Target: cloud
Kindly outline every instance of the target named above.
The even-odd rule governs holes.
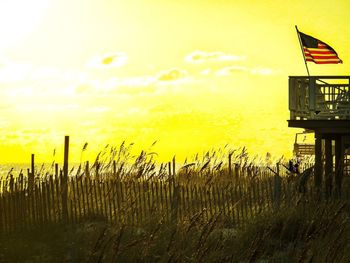
[[[208,68],[203,70],[199,73],[202,75],[209,75],[212,71],[212,69]]]
[[[227,54],[223,52],[208,52],[197,50],[190,54],[185,57],[185,61],[189,63],[193,63],[198,64],[208,62],[232,61],[239,61],[247,59],[245,58],[247,57],[237,55],[229,54]]]
[[[256,69],[252,69],[251,72],[252,74],[263,75],[270,75],[274,73],[275,72],[271,69],[269,68],[254,68]]]
[[[121,52],[117,52],[113,53],[109,53],[101,56],[96,56],[91,58],[87,64],[88,67],[93,68],[103,68],[116,67],[120,67],[125,65],[128,59],[127,55],[125,53]]]
[[[220,69],[215,72],[215,75],[220,76],[229,76],[234,74],[243,72],[252,74],[257,75],[270,75],[274,73],[274,70],[269,68],[251,68],[244,66],[229,66]]]
[[[243,66],[229,66],[220,69],[215,72],[215,75],[220,76],[228,76],[238,72],[246,72],[250,70],[247,67]]]
[[[158,74],[158,80],[161,81],[176,81],[182,79],[184,79],[188,74],[185,70],[181,70],[176,68],[174,68],[167,70],[163,71]]]
[[[112,110],[108,107],[104,106],[95,106],[97,107],[92,107],[87,109],[87,112],[94,113],[102,113]]]

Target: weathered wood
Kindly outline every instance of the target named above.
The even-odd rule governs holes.
[[[280,205],[281,199],[281,186],[282,188],[281,182],[282,182],[281,180],[279,168],[279,164],[277,164],[276,167],[277,167],[277,171],[274,177],[274,196],[273,201],[274,199],[274,205],[275,209],[278,209]]]
[[[91,209],[91,205],[89,196],[90,194],[88,180],[89,182],[89,177],[85,176],[83,177],[82,178],[82,183],[84,187],[85,197],[86,203],[87,215],[90,216],[92,214]]]
[[[149,183],[148,183],[146,184],[145,184],[147,188],[147,198],[148,214],[148,219],[151,220],[152,214],[151,198],[150,189]]]
[[[103,202],[102,195],[102,191],[101,186],[102,182],[99,180],[99,176],[96,178],[97,182],[96,187],[97,185],[98,199],[99,213],[104,216]]]
[[[48,213],[49,205],[47,201],[47,195],[46,182],[43,181],[41,184],[41,192],[43,211],[43,220],[42,220],[44,224],[47,224],[48,222]]]
[[[28,168],[28,186],[30,190],[30,194],[34,188],[35,171],[34,169],[35,165],[35,158],[34,154],[31,154],[31,169],[30,173]]]
[[[231,152],[228,156],[228,174],[231,179],[232,177],[232,154]]]
[[[122,220],[122,209],[121,198],[119,190],[120,189],[119,185],[121,184],[121,181],[117,180],[119,181],[116,181],[115,186],[116,190],[115,188],[116,193],[115,198],[116,198],[117,208],[118,214],[116,215],[118,219],[117,219],[121,224]]]
[[[62,214],[64,222],[68,222],[68,172],[69,144],[69,136],[65,136],[64,145],[64,156],[63,175],[63,179],[61,187],[62,197]]]
[[[108,203],[107,201],[108,207],[108,212],[109,210],[108,218],[109,222],[112,222],[112,214],[113,216],[112,209],[112,205],[111,196],[112,188],[111,190],[110,180],[106,180],[107,195]]]
[[[76,221],[80,220],[82,217],[82,210],[81,197],[79,181],[77,175],[76,175],[74,180],[73,185],[75,184],[75,189],[74,189],[76,193],[75,205],[77,206],[78,210]]]
[[[325,190],[326,198],[328,198],[332,195],[333,181],[333,177],[332,179],[333,173],[333,164],[332,145],[332,141],[330,138],[326,138],[325,141]]]
[[[138,198],[139,215],[138,219],[138,223],[142,223],[143,221],[143,210],[144,210],[142,198],[141,185],[139,181],[137,181],[137,183],[136,181],[134,185],[135,189],[135,192]]]
[[[232,185],[229,189],[229,194],[230,198],[229,202],[230,206],[229,204],[231,215],[232,221],[234,224],[238,224],[238,222],[236,218],[235,208],[236,206],[236,202],[234,196],[233,189]]]
[[[117,171],[116,166],[116,162],[117,161],[113,160],[113,178],[117,178]]]
[[[80,176],[76,178],[79,183],[81,194],[81,202],[83,210],[83,217],[86,218],[87,214],[86,204],[85,199],[86,201],[85,194],[86,193],[85,188],[83,182],[83,178],[84,177]]]
[[[185,185],[184,188],[185,186],[185,198],[186,198],[185,200],[187,208],[187,214],[189,218],[192,216],[192,209],[191,202],[189,196],[189,185]]]
[[[86,178],[90,178],[90,170],[89,161],[86,161],[85,168],[85,169],[84,173]]]
[[[342,146],[342,138],[341,136],[337,136],[335,140],[335,194],[337,198],[341,197],[342,193],[341,188],[342,190],[342,182],[344,166],[344,150]]]
[[[168,199],[168,195],[169,189],[168,187],[171,185],[168,183],[164,183],[163,185],[164,191],[165,207],[165,212],[167,216],[166,219],[168,221],[172,220],[171,219],[170,213],[172,213],[169,211],[169,207],[171,204],[169,203],[170,199],[169,197]]]

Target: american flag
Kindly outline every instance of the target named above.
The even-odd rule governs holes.
[[[338,55],[334,49],[330,46],[323,42],[311,36],[305,34],[299,31],[300,38],[303,46],[303,51],[305,56],[305,60],[311,62],[313,62],[317,64],[335,64],[342,63],[342,61],[338,56]]]

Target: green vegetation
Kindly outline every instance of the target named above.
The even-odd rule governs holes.
[[[131,164],[127,148],[123,144],[119,149],[113,148],[101,152],[93,165],[80,166],[75,173],[70,172],[68,183],[64,184],[57,168],[42,175],[42,168],[37,174],[30,190],[26,176],[13,177],[10,172],[8,178],[1,182],[0,214],[0,262],[212,262],[325,262],[329,261],[346,262],[350,255],[348,241],[350,234],[350,204],[345,195],[340,199],[316,199],[317,195],[309,182],[306,193],[298,193],[298,177],[284,176],[282,167],[273,172],[265,167],[272,164],[269,156],[264,160],[250,160],[245,149],[225,153],[209,152],[186,163],[179,169],[175,169],[176,163],[172,162],[156,167],[152,154],[142,152]],[[62,189],[66,189],[67,195],[62,195]]]
[[[258,216],[241,229],[235,228],[228,222],[222,221],[219,215],[206,222],[199,213],[187,220],[173,224],[164,222],[160,217],[154,218],[142,226],[111,225],[101,219],[91,219],[75,225],[66,226],[52,224],[40,229],[0,236],[0,261],[5,262],[347,262],[350,255],[348,239],[350,235],[350,204],[342,202],[304,203],[300,202],[297,206]]]

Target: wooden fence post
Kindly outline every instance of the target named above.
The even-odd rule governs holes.
[[[28,185],[29,193],[31,193],[33,191],[34,187],[35,173],[34,171],[35,167],[34,169],[35,164],[34,166],[34,161],[35,159],[34,154],[31,154],[31,170],[32,171],[28,172]]]
[[[55,163],[55,180],[58,181],[59,179],[59,170],[58,163]]]
[[[178,210],[179,207],[180,191],[178,182],[176,182],[175,177],[175,157],[174,155],[172,162],[172,175],[171,172],[171,162],[169,162],[169,183],[171,187],[169,187],[169,189],[172,188],[173,196],[172,194],[171,203],[171,221],[172,223],[176,223],[177,221],[179,211]]]
[[[228,160],[228,170],[229,178],[231,178],[232,174],[232,153],[229,153]]]
[[[89,165],[89,161],[86,161],[85,170],[85,177],[88,178],[90,177]]]
[[[63,188],[61,189],[62,195],[62,211],[63,221],[66,223],[68,223],[68,163],[69,143],[69,136],[65,136],[64,145],[64,157],[63,174],[63,178],[61,186]]]
[[[113,162],[113,178],[116,179],[117,173],[116,165],[116,161],[114,159]]]
[[[99,177],[100,163],[98,162],[96,162],[95,171],[95,180],[96,178],[99,182]]]
[[[176,171],[175,166],[175,156],[174,156],[172,161],[173,165],[173,176],[175,180]]]

